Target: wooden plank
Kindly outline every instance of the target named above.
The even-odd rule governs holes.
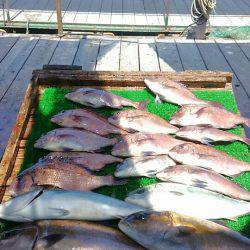
[[[33,69],[38,68],[36,69],[42,68],[42,65],[48,63],[50,59],[52,54],[56,47],[58,42],[58,39],[45,38],[41,38],[25,63],[22,68],[17,75],[5,95],[2,99],[0,103],[0,131],[5,131],[5,133],[0,133],[0,159],[3,153],[14,122],[24,95],[32,74]],[[5,112],[7,108],[8,112]]]
[[[55,6],[55,2],[54,0],[52,1],[49,0],[47,3],[46,7],[45,5],[43,12],[42,10],[42,15],[38,15],[37,20],[36,18],[36,22],[48,22],[54,12],[56,8]]]
[[[134,1],[132,0],[123,0],[122,3],[123,3],[122,8],[123,15],[122,16],[123,20],[122,18],[122,23],[126,25],[134,25],[135,23],[134,5]]]
[[[5,57],[15,44],[19,38],[18,36],[14,37],[5,36],[7,37],[2,36],[1,38],[0,36],[0,49],[1,47],[0,54],[0,64]]]
[[[112,9],[111,24],[122,24],[123,18],[122,10],[123,12],[122,0],[112,0]]]
[[[77,13],[74,20],[75,23],[86,23],[86,22],[88,15],[89,10],[91,6],[92,0],[84,0],[86,1],[81,1],[81,5],[80,5]]]
[[[102,0],[92,0],[92,3],[90,7],[86,22],[88,23],[95,24],[97,22],[98,22],[100,14],[102,2]]]
[[[82,1],[80,0],[71,0],[71,1],[68,8],[63,17],[63,23],[74,23],[75,18]]]
[[[101,40],[99,52],[97,59],[96,70],[104,71],[107,70],[119,70],[120,47],[120,39],[112,39],[104,38]]]
[[[139,52],[140,70],[143,71],[160,71],[159,63],[155,44],[154,39],[139,39]]]
[[[231,72],[232,71],[226,60],[224,56],[217,45],[214,40],[197,40],[195,41],[198,47],[203,59],[206,66],[208,70],[216,70],[227,71]]]
[[[147,18],[148,25],[160,25],[160,21],[159,21],[157,13],[155,8],[154,3],[152,0],[144,0],[143,3],[144,1],[144,6]]]
[[[139,53],[138,40],[135,38],[123,38],[121,42],[120,64],[120,70],[123,71],[139,71],[139,60],[138,51]]]
[[[10,86],[12,82],[13,81],[32,51],[39,39],[37,38],[31,37],[29,38],[21,38],[12,49],[2,62],[1,64],[0,73],[0,100],[2,99],[5,93]]]
[[[67,65],[67,64],[71,65],[72,64],[75,57],[75,55],[77,51],[79,43],[79,39],[63,39],[65,38],[61,39],[57,47],[54,52],[53,56],[52,56],[50,61],[49,64],[56,64]]]
[[[249,62],[250,60],[250,40],[236,40],[236,42],[247,58]]]
[[[155,7],[159,22],[160,25],[164,26],[165,24],[165,18],[166,12],[165,3],[164,1],[166,0],[153,0]]]
[[[63,2],[62,0],[61,6],[62,12],[62,16],[64,16],[64,13],[65,15],[67,9],[69,5],[71,0],[64,0]],[[53,23],[57,22],[57,16],[56,11],[53,11],[53,12],[50,18],[49,17],[49,22],[55,22]]]
[[[233,70],[235,74],[242,84],[243,87],[247,93],[247,94],[250,98],[250,84],[249,86],[250,73],[249,68],[250,70],[250,63],[246,56],[245,55],[239,47],[234,41],[235,40],[216,40],[216,42],[220,49],[224,55],[227,61]]]
[[[196,45],[193,40],[175,40],[180,56],[184,70],[204,70],[207,68],[206,67],[198,49]]]
[[[100,44],[100,40],[98,39],[82,39],[80,42],[78,50],[76,54],[75,60],[74,60],[73,64],[76,65],[82,66],[82,69],[90,71],[95,69],[96,65],[97,57],[99,49]]]
[[[174,40],[172,39],[157,39],[156,41],[156,45],[158,53],[158,55],[160,66],[161,71],[182,71],[183,69],[177,48]]]
[[[134,6],[135,20],[135,24],[138,25],[147,25],[149,24],[147,18],[144,5],[143,2],[143,0],[134,0]]]
[[[102,0],[101,8],[100,13],[99,19],[98,23],[101,24],[110,24],[111,22],[112,5],[112,0]]]

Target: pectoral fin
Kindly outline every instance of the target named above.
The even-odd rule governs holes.
[[[155,99],[155,103],[159,104],[163,102],[161,101],[159,95],[156,95]]]
[[[175,243],[182,243],[185,238],[195,233],[196,231],[196,229],[192,227],[184,226],[176,226],[167,231],[164,235],[164,239],[169,240]]]
[[[69,211],[65,209],[55,208],[49,208],[48,207],[50,216],[56,218],[54,219],[59,218],[60,218],[68,215],[69,213]]]

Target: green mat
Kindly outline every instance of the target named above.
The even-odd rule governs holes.
[[[50,118],[54,115],[63,110],[84,107],[64,99],[64,95],[71,91],[67,89],[46,88],[38,107],[38,111],[36,115],[36,122],[33,127],[27,142],[24,162],[21,169],[23,170],[31,166],[38,161],[39,158],[47,154],[48,152],[44,150],[36,149],[33,146],[35,141],[43,134],[58,127],[50,122]],[[178,106],[169,103],[157,104],[154,103],[154,96],[146,90],[138,90],[134,91],[130,90],[122,91],[113,91],[114,93],[135,101],[146,100],[151,100],[147,107],[148,111],[156,114],[167,120],[178,110]],[[99,188],[96,192],[111,196],[120,199],[124,199],[127,193],[145,185],[157,182],[156,178],[130,178],[127,184],[122,186],[108,187]],[[200,99],[215,101],[222,103],[227,109],[237,113],[237,110],[232,93],[229,91],[196,91],[194,92]],[[239,142],[235,142],[230,144],[216,145],[215,147],[226,152],[230,155],[240,160],[246,161],[250,161],[248,150],[248,146]],[[235,230],[240,232],[245,235],[250,236],[250,216],[244,216],[233,222],[227,222],[230,227]],[[234,179],[242,186],[249,190],[250,190],[250,173],[246,173]],[[107,117],[118,111],[116,110],[108,108],[95,109],[95,111]],[[112,173],[115,169],[116,164],[112,164],[104,168],[105,169],[99,173],[102,175]],[[13,223],[1,221],[0,226],[1,230],[5,230],[15,224]],[[231,133],[242,134],[242,129],[238,127],[235,129],[230,130]]]
[[[209,38],[226,38],[230,39],[243,40],[250,39],[250,26],[240,26],[242,27],[226,28],[219,28],[213,29],[211,33],[209,34]]]

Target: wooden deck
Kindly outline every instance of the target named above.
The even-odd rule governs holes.
[[[111,25],[134,25],[157,26],[164,26],[164,16],[166,12],[165,7],[165,0],[62,0],[62,12],[64,24],[72,24],[80,26],[84,24]],[[28,19],[31,27],[43,27],[45,28],[55,27],[56,16],[54,0],[41,0],[37,1],[31,0],[10,0],[10,17],[12,22],[8,25],[20,24],[24,28]],[[216,10],[211,16],[210,22],[211,26],[239,26],[250,25],[250,4],[249,0],[223,0],[218,2]],[[170,0],[170,10],[169,25],[172,27],[187,26],[191,24],[190,9],[192,0]],[[0,23],[3,19],[2,11],[0,8]],[[45,26],[34,26],[39,23]]]
[[[154,38],[96,37],[91,37],[59,38],[51,36],[45,36],[5,35],[0,38],[0,147],[0,159],[4,150],[22,100],[29,82],[33,70],[42,68],[43,64],[81,65],[84,70],[158,71],[207,70],[215,70],[230,71],[234,73],[233,86],[239,109],[243,115],[250,117],[250,85],[249,81],[250,77],[250,41],[218,40],[199,41],[187,40],[168,40],[164,39],[158,40]]]

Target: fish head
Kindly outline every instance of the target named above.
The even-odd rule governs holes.
[[[176,247],[177,250],[180,245],[182,250],[183,244],[187,244],[186,239],[190,234],[194,233],[194,228],[190,227],[182,227],[175,223],[175,214],[171,212],[158,212],[149,210],[151,211],[146,211],[140,212],[130,215],[119,222],[118,226],[123,232],[136,241],[141,244],[145,247],[150,249],[154,249],[155,245],[164,244],[165,249],[173,249],[170,247]]]
[[[121,163],[117,165],[116,170],[114,174],[117,177],[123,177],[128,176],[129,172],[130,172],[131,168],[130,164],[128,164],[128,160],[126,160]]]
[[[149,185],[147,189],[147,187],[143,187],[129,193],[125,200],[127,202],[138,205],[143,207],[147,207],[148,202],[148,198],[150,194],[148,188],[150,188],[150,186]]]
[[[12,195],[10,196],[14,196],[14,197],[32,190],[32,187],[34,183],[33,180],[32,176],[30,174],[26,173],[27,174],[22,174],[18,176],[15,178],[10,186],[9,193]]]
[[[149,89],[154,92],[158,93],[160,89],[164,84],[163,83],[164,79],[161,77],[148,77],[144,79],[144,82]]]
[[[176,176],[177,176],[181,173],[180,169],[181,170],[178,166],[179,165],[174,165],[176,166],[171,166],[166,168],[166,169],[162,171],[157,173],[156,176],[158,178],[162,180],[169,180],[169,181]]]
[[[14,229],[9,231],[3,232],[0,236],[0,249],[16,250],[17,249],[33,249],[33,247],[37,238],[38,234],[38,228],[34,225],[29,225],[31,226],[26,226],[22,228]]]
[[[66,110],[64,111],[63,111],[56,115],[51,118],[51,122],[52,122],[59,125],[67,124],[70,121],[68,117],[70,116],[68,116],[70,112]]]

